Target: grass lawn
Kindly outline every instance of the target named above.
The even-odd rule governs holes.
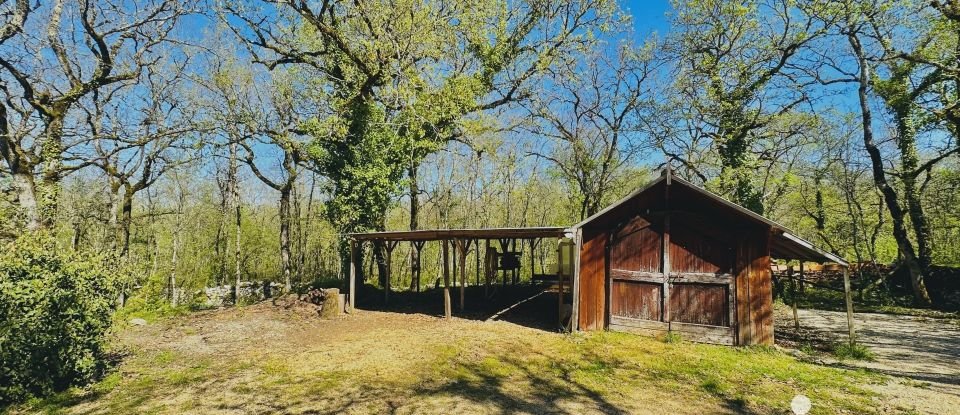
[[[873,386],[886,383],[886,377],[868,372],[826,367],[803,362],[773,348],[740,348],[672,342],[626,334],[604,332],[567,335],[547,332],[505,322],[485,322],[461,319],[447,321],[419,314],[364,311],[329,322],[263,304],[235,309],[200,312],[139,326],[120,327],[114,337],[115,348],[126,355],[114,372],[96,384],[9,409],[11,413],[153,413],[164,414],[189,413],[431,413],[454,414],[491,413],[739,413],[788,414],[791,398],[800,393],[812,398],[814,414],[851,413],[900,413],[900,408],[889,408]]]

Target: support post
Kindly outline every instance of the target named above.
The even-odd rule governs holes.
[[[579,315],[580,301],[579,297],[580,285],[580,257],[581,257],[583,241],[582,242],[583,234],[582,229],[577,229],[574,238],[574,252],[573,261],[572,284],[572,305],[570,331],[574,332],[579,330]]]
[[[799,265],[799,289],[801,293],[805,293],[805,281],[804,268],[804,264],[803,260],[800,260]]]
[[[384,288],[384,304],[387,304],[389,300],[389,294],[391,290],[392,280],[392,253],[396,247],[399,242],[397,241],[386,241],[385,244],[386,252],[385,263],[385,267],[386,273],[384,281],[385,281]]]
[[[458,249],[459,260],[460,288],[460,310],[462,313],[465,309],[465,297],[466,275],[466,259],[469,251],[470,243],[470,239],[460,239],[455,241]]]
[[[671,321],[670,298],[670,280],[669,275],[671,271],[670,244],[670,216],[668,213],[664,218],[664,228],[662,240],[663,244],[662,250],[663,282],[663,290],[662,311],[663,321],[669,324]]]
[[[531,238],[530,241],[530,258],[531,272],[530,281],[532,284],[535,273],[535,268],[534,253],[536,245],[536,239]]]
[[[844,290],[846,304],[846,308],[849,342],[852,347],[856,343],[853,313],[853,303],[851,293],[849,274],[849,268],[845,266],[843,268]]]
[[[473,242],[475,242],[475,260],[476,264],[475,281],[475,286],[480,287],[480,247],[479,238]]]
[[[558,313],[559,324],[563,327],[564,295],[564,275],[562,267],[563,263],[563,252],[564,246],[559,244],[557,245],[557,273],[559,306]]]
[[[795,331],[799,332],[800,326],[798,315],[798,298],[797,281],[793,277],[793,269],[791,265],[787,270],[787,274],[791,285],[792,307],[792,311],[794,322],[795,327]]]
[[[425,244],[425,241],[412,241],[411,258],[411,285],[412,285],[411,289],[415,289],[416,292],[420,292],[421,288],[421,256],[422,250]]]
[[[449,258],[449,241],[445,240],[442,240],[442,270],[444,281],[444,287],[443,291],[444,301],[444,317],[449,320],[452,316],[450,290],[450,281]]]
[[[485,285],[484,291],[485,297],[489,297],[490,293],[491,280],[493,280],[493,269],[490,241],[488,238],[485,242],[484,267],[484,271]]]
[[[349,276],[349,310],[352,314],[355,308],[356,292],[356,287],[355,283],[356,277],[356,263],[357,245],[356,241],[352,240],[350,242],[350,253]]]

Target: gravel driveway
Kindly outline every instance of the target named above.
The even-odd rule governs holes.
[[[915,408],[918,412],[936,414],[952,413],[960,414],[960,320],[873,313],[855,313],[855,324],[858,341],[869,348],[875,355],[875,361],[854,361],[834,362],[830,364],[864,367],[896,377],[895,381],[878,387],[899,396],[900,404]],[[842,312],[800,309],[798,313],[802,331],[815,331],[834,341],[845,341],[847,334],[846,314]],[[780,309],[777,316],[777,330],[789,337],[793,329],[792,315]]]

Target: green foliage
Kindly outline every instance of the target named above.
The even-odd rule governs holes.
[[[856,343],[852,344],[848,342],[839,342],[833,346],[832,351],[835,357],[841,360],[851,359],[858,360],[871,361],[875,359],[874,353],[867,347],[861,344]]]
[[[682,343],[683,340],[681,335],[679,333],[670,331],[665,336],[664,334],[663,340],[665,343],[672,344]]]
[[[44,234],[28,234],[5,246],[0,256],[0,404],[51,393],[92,380],[104,367],[104,336],[111,324],[111,314],[115,309],[120,279],[114,262],[107,257],[69,252],[59,248],[52,237]]]

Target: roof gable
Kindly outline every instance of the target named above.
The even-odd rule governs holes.
[[[571,231],[592,223],[613,212],[618,208],[657,188],[659,183],[663,183],[668,186],[680,186],[717,204],[741,218],[770,228],[775,237],[772,243],[772,254],[779,258],[805,260],[821,262],[835,262],[847,266],[847,262],[838,256],[822,250],[797,235],[786,227],[690,182],[673,175],[670,169],[666,168],[660,176],[649,183],[571,227]]]

